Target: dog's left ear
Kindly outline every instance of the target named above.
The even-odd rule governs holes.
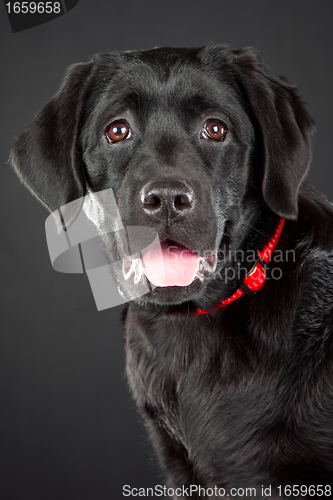
[[[236,72],[238,83],[249,107],[248,111],[255,129],[256,139],[256,150],[261,169],[263,173],[261,181],[264,200],[275,213],[285,218],[295,220],[298,212],[298,190],[307,172],[311,158],[311,136],[315,129],[313,120],[307,112],[304,102],[298,93],[296,88],[283,79],[273,74],[266,65],[262,63],[252,48],[247,48],[239,51],[234,51],[233,65]]]
[[[76,64],[70,67],[59,91],[50,101],[45,104],[32,122],[22,134],[17,137],[11,151],[10,160],[16,172],[23,182],[30,190],[51,212],[72,201],[85,195],[85,188],[83,167],[80,153],[78,149],[78,138],[85,93],[93,62]],[[68,213],[66,223],[70,223],[76,215],[76,208],[73,213]]]

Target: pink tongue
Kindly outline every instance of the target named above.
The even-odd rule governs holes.
[[[144,254],[143,261],[144,272],[149,281],[154,285],[159,287],[178,286],[186,286],[192,283],[198,270],[200,257],[185,249],[170,245],[166,242],[161,244],[161,247],[154,247]]]

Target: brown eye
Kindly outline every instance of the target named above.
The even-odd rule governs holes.
[[[204,125],[204,126],[201,132],[201,137],[205,138],[206,139],[212,139],[218,141],[223,141],[225,137],[227,132],[226,128],[224,124],[218,120],[208,120]]]
[[[131,133],[130,129],[128,125],[125,121],[120,120],[112,123],[111,124],[106,131],[106,135],[108,142],[113,143],[118,142],[124,139],[129,138]]]

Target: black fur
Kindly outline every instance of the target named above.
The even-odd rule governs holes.
[[[333,485],[333,368],[332,364],[333,304],[333,207],[304,180],[311,157],[310,139],[314,126],[296,89],[283,79],[272,74],[252,49],[232,50],[225,46],[210,46],[199,49],[155,49],[151,51],[99,54],[89,63],[72,66],[58,94],[40,112],[25,132],[17,138],[11,156],[16,171],[31,190],[52,210],[91,191],[113,188],[124,226],[148,225],[157,230],[161,240],[168,238],[200,252],[219,249],[218,272],[186,287],[159,288],[127,306],[124,316],[128,381],[170,486],[198,484],[204,487],[256,487],[259,498],[262,485],[272,485],[272,498],[278,498],[277,485]],[[219,311],[200,316],[191,315],[196,307],[211,308],[238,288],[245,274],[226,280],[228,270],[240,265],[249,270],[252,264],[244,259],[245,252],[261,250],[273,234],[281,217],[287,218],[277,249],[284,258],[269,263],[269,268],[278,268],[282,278],[269,280],[255,297],[243,297]],[[152,182],[174,187],[176,181],[193,189],[194,203],[190,210],[175,214],[165,211],[154,217],[143,209],[140,194]],[[126,119],[133,131],[130,139],[109,145],[104,133],[110,123],[119,118]],[[222,120],[228,129],[223,143],[200,137],[203,124],[210,118]],[[244,250],[236,259],[228,257],[236,250]],[[115,244],[109,240],[105,250],[112,252]]]

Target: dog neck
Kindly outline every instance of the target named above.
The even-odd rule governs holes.
[[[206,310],[197,308],[195,312],[191,313],[193,315],[199,315],[208,314],[222,308],[225,308],[227,305],[245,295],[252,296],[256,294],[264,285],[266,280],[266,265],[268,264],[272,254],[280,238],[285,220],[286,219],[281,219],[275,232],[261,252],[258,252],[258,256],[254,265],[246,276],[241,285],[235,293],[226,299],[221,299],[216,307]]]

